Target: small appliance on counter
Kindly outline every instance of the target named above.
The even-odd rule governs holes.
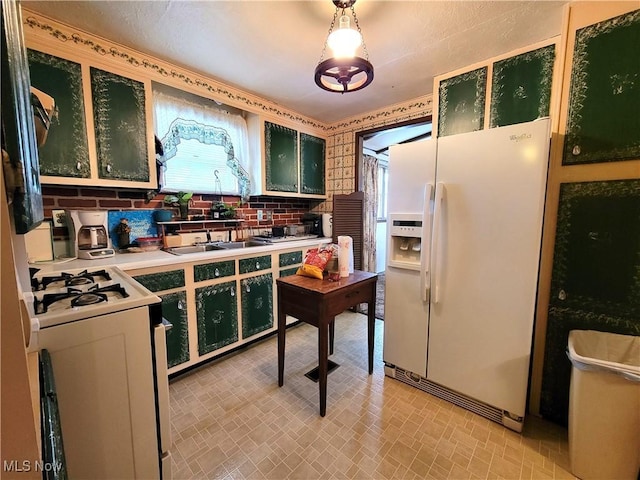
[[[332,219],[333,215],[329,213],[324,213],[326,214],[322,214],[322,229],[321,236],[328,237],[332,237],[333,233],[332,224]]]
[[[97,259],[110,257],[115,254],[108,233],[108,217],[106,211],[89,211],[71,210],[67,212],[67,218],[70,219],[69,230],[72,246],[72,251],[78,259]]]
[[[311,213],[305,213],[302,217],[302,221],[306,232],[320,236],[322,236],[322,223],[321,216],[317,214]]]

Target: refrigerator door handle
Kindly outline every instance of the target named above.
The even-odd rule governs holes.
[[[431,254],[432,262],[432,266],[431,271],[433,287],[433,303],[438,304],[440,300],[439,263],[439,257],[438,253],[440,240],[440,235],[442,211],[444,202],[445,188],[445,184],[441,182],[436,183],[434,212],[432,250]]]
[[[431,232],[432,226],[431,210],[430,206],[434,188],[433,184],[428,183],[425,186],[423,205],[422,232],[422,240],[421,238],[422,250],[420,272],[420,289],[423,303],[429,301],[429,292],[431,287],[430,282],[430,276],[429,271],[431,259]]]

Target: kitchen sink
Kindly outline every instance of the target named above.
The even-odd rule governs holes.
[[[249,241],[237,241],[235,242],[225,242],[218,244],[222,249],[232,249],[241,248],[265,245],[261,242]]]
[[[207,252],[208,251],[221,250],[225,249],[216,244],[201,244],[199,245],[194,245],[174,247],[168,249],[167,252],[177,255],[183,255],[187,254]]]
[[[236,242],[221,242],[201,244],[185,246],[173,247],[168,249],[167,252],[177,255],[182,255],[212,251],[243,248],[254,246],[265,245],[261,243],[250,241],[238,241]]]

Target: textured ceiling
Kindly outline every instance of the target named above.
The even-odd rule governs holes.
[[[298,1],[193,1],[187,0],[149,1],[41,1],[22,0],[23,7],[72,26],[205,75],[259,96],[322,122],[330,123],[432,93],[433,77],[546,39],[560,33],[564,1],[392,1],[358,0],[355,9],[375,73],[374,82],[363,90],[342,95],[322,90],[314,84],[313,71],[319,60],[335,7],[330,0]]]

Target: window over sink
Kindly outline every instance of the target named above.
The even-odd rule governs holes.
[[[162,145],[162,154],[159,161],[159,177],[160,191],[165,192],[188,191],[200,193],[237,195],[247,199],[250,191],[250,182],[247,170],[249,163],[249,144],[247,124],[241,110],[219,104],[212,100],[159,84],[153,82],[153,104],[156,135]]]

